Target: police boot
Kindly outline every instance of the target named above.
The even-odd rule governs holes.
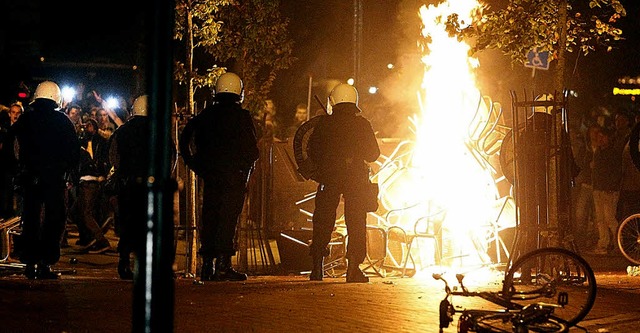
[[[215,269],[212,280],[217,281],[243,281],[247,280],[247,275],[243,273],[238,272],[233,269],[231,262],[231,255],[220,255],[216,257]]]
[[[131,266],[130,260],[127,255],[127,257],[126,258],[122,257],[119,259],[118,266],[118,272],[120,279],[125,280],[133,280],[134,275],[132,271]]]
[[[31,280],[36,279],[37,272],[35,264],[26,264],[25,267],[24,274],[27,278]]]
[[[323,256],[313,256],[312,263],[312,270],[309,277],[310,281],[322,281],[324,272],[323,269]]]
[[[359,264],[351,261],[349,259],[348,264],[348,266],[346,276],[346,282],[349,283],[365,283],[369,282],[369,278],[365,275],[359,267]]]
[[[214,273],[214,266],[213,259],[203,258],[203,263],[201,269],[201,281],[211,281],[213,277]]]
[[[58,279],[58,278],[60,274],[56,272],[53,271],[50,265],[42,264],[38,264],[37,269],[37,279]]]

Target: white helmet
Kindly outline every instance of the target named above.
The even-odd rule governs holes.
[[[355,87],[348,84],[338,84],[331,92],[329,98],[329,102],[331,106],[341,103],[354,103],[357,107],[358,103],[358,93]]]
[[[35,91],[34,96],[34,101],[41,98],[44,99],[48,99],[53,101],[59,106],[61,102],[61,91],[59,87],[56,83],[49,81],[44,81],[38,85]]]
[[[132,108],[132,112],[133,116],[147,116],[148,114],[148,110],[147,95],[142,95],[140,96],[134,100]]]
[[[228,72],[221,75],[216,82],[215,89],[217,93],[232,93],[242,97],[243,93],[243,83],[239,76],[230,72]]]

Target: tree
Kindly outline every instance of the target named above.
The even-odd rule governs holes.
[[[224,23],[217,18],[221,8],[230,4],[230,0],[176,0],[174,39],[184,42],[183,55],[176,57],[174,76],[177,84],[187,84],[187,103],[186,107],[188,115],[193,113],[193,102],[194,94],[197,89],[205,87],[212,88],[216,79],[226,70],[210,62],[205,62],[206,65],[212,65],[212,67],[201,70],[193,67],[194,55],[198,50],[204,50],[211,45],[221,42],[220,32]]]
[[[559,92],[564,91],[565,52],[581,52],[585,55],[598,48],[604,48],[609,52],[615,43],[623,38],[621,29],[614,27],[619,18],[626,15],[626,11],[619,0],[510,0],[504,9],[490,11],[488,7],[481,7],[473,16],[473,22],[460,22],[457,13],[446,18],[447,29],[450,34],[457,35],[460,40],[472,41],[470,53],[474,53],[487,49],[498,49],[510,58],[513,63],[524,64],[527,59],[527,53],[535,48],[539,52],[547,51],[551,60],[557,60],[555,76],[555,89]],[[548,198],[549,224],[561,226],[558,231],[569,225],[570,215],[570,207],[566,199],[569,195],[569,177],[558,170],[565,170],[568,159],[567,155],[562,153],[554,156],[547,161],[551,167],[548,175],[542,176],[549,185]],[[554,142],[563,142],[561,137],[564,132],[561,114],[557,113],[554,122],[556,137]]]
[[[182,52],[177,53],[174,69],[174,79],[180,85],[186,85],[186,99],[185,114],[194,115],[194,94],[197,89],[206,87],[211,88],[219,76],[225,72],[224,68],[219,67],[212,61],[201,63],[205,66],[212,66],[201,71],[193,66],[195,53],[203,53],[203,47],[220,42],[219,34],[223,24],[217,17],[221,7],[229,5],[231,1],[225,0],[176,0],[174,35],[175,40],[184,42]],[[187,239],[189,248],[188,252],[192,254],[197,253],[196,234],[197,217],[196,212],[197,195],[196,190],[196,176],[191,172],[186,172],[185,177],[187,191],[186,196],[186,212],[185,217],[188,228]],[[187,267],[188,273],[196,275],[197,256],[191,255]],[[182,169],[175,171],[180,173]]]
[[[279,11],[280,0],[252,0],[248,1],[234,1],[231,6],[221,8],[220,14],[226,27],[218,33],[222,42],[210,44],[204,46],[216,59],[227,64],[243,78],[245,85],[245,105],[252,111],[262,110],[278,71],[288,68],[296,60],[292,55],[293,41],[289,38],[287,30],[289,20],[282,18]]]
[[[550,60],[557,60],[556,88],[560,91],[563,89],[565,52],[581,52],[585,55],[598,48],[604,48],[609,52],[615,42],[622,39],[622,31],[614,26],[619,18],[626,15],[626,10],[618,0],[510,0],[505,8],[493,11],[487,6],[478,9],[473,22],[459,22],[457,13],[447,18],[447,30],[461,39],[474,41],[470,48],[472,53],[487,49],[498,49],[511,58],[512,62],[524,64],[528,52],[536,47],[539,52],[549,51]]]
[[[175,77],[178,84],[187,84],[189,102],[187,106],[189,111],[193,104],[192,98],[197,89],[207,87],[212,89],[218,77],[228,69],[237,73],[242,77],[245,87],[245,105],[253,111],[262,109],[275,79],[277,72],[288,67],[295,59],[291,56],[293,42],[288,36],[288,20],[282,19],[279,10],[280,0],[176,0],[176,11],[175,39],[184,42],[184,52],[183,59],[176,60]],[[203,69],[193,67],[194,59],[198,59],[199,64],[210,67]]]

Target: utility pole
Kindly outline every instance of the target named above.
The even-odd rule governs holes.
[[[360,84],[360,69],[362,42],[362,33],[363,17],[362,0],[354,0],[353,5],[354,5],[353,34],[353,64],[354,86],[358,87]]]

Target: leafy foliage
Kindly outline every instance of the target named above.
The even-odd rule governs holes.
[[[218,19],[220,9],[231,4],[230,0],[176,0],[174,39],[177,40],[187,42],[189,33],[193,33],[193,49],[185,52],[193,52],[194,50],[209,47],[221,41],[220,32],[223,26],[223,22]],[[218,77],[225,72],[225,69],[215,65],[202,71],[197,68],[193,68],[190,74],[187,66],[184,61],[176,60],[175,64],[174,75],[176,81],[180,84],[186,84],[191,74],[195,88],[213,87]],[[187,20],[189,14],[192,18],[192,26],[191,31],[188,31]]]
[[[186,40],[187,29],[186,25],[188,10],[193,18],[192,28],[193,38],[193,48],[204,51],[214,64],[203,72],[194,68],[192,75],[195,88],[213,87],[218,77],[228,69],[240,75],[245,87],[245,107],[255,112],[264,108],[267,97],[279,70],[286,69],[295,60],[292,56],[293,41],[288,37],[288,20],[281,17],[279,10],[280,0],[176,0],[175,40]],[[179,83],[186,83],[188,79],[188,71],[185,62],[176,62],[175,78]]]
[[[289,38],[287,28],[290,21],[281,17],[279,10],[280,0],[249,0],[247,1],[236,1],[230,6],[221,9],[220,16],[224,18],[225,28],[218,33],[223,43],[215,43],[204,46],[217,60],[234,65],[234,70],[240,74],[245,84],[245,104],[250,110],[255,111],[264,109],[265,103],[278,71],[289,67],[296,60],[292,56],[293,41]]]
[[[447,31],[458,38],[473,41],[471,52],[472,54],[485,49],[499,49],[516,63],[525,63],[527,53],[535,47],[539,51],[549,51],[551,59],[557,59],[560,46],[570,52],[579,51],[586,55],[597,48],[604,48],[610,52],[615,41],[623,39],[622,31],[614,26],[619,18],[626,15],[626,11],[619,0],[511,0],[505,9],[493,10],[487,5],[473,13],[474,22],[460,22],[457,13],[446,18]],[[566,36],[563,29],[566,23]],[[563,15],[565,7],[567,15]],[[563,40],[565,45],[561,45]]]

